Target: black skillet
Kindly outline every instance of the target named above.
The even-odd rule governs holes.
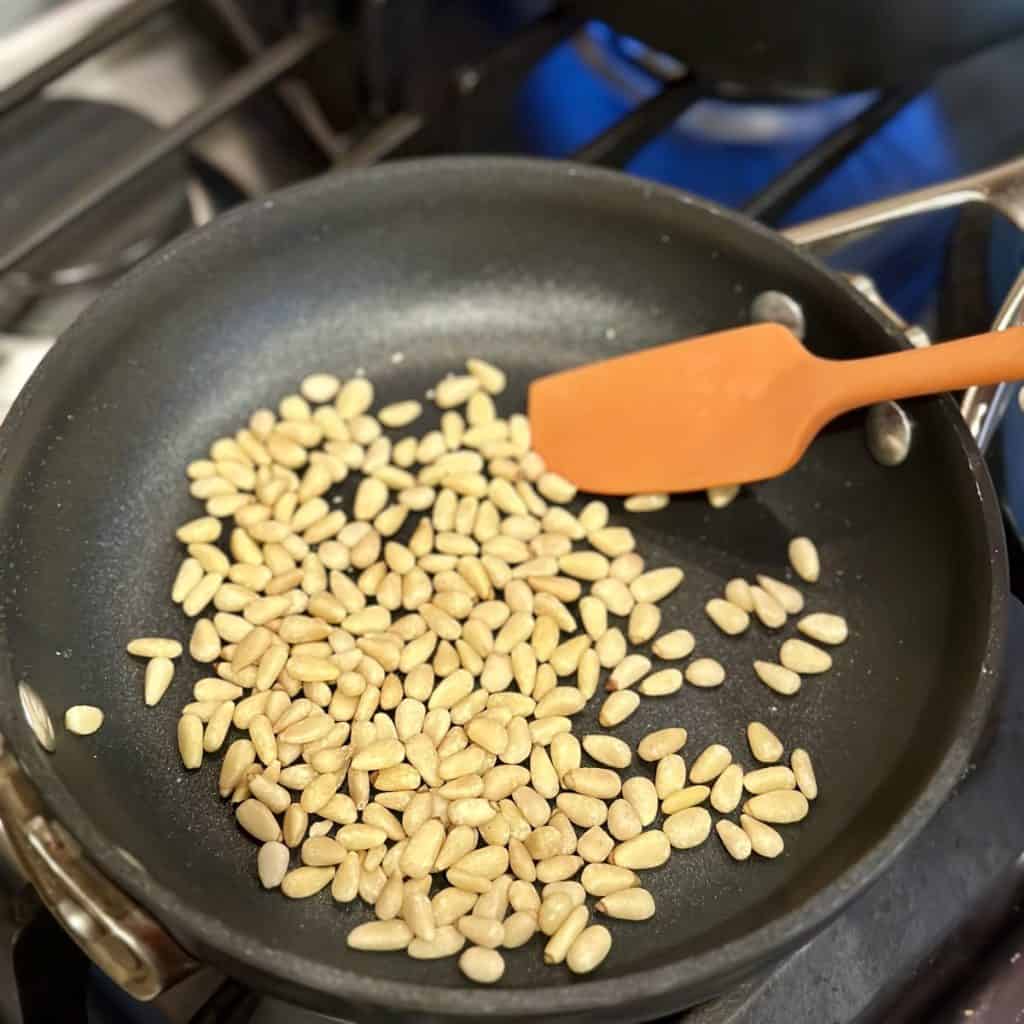
[[[694,629],[701,653],[721,658],[729,671],[725,687],[648,701],[618,732],[631,743],[655,725],[686,724],[690,756],[710,741],[726,742],[747,766],[744,726],[755,717],[814,754],[822,793],[807,821],[785,830],[787,850],[779,860],[732,863],[716,838],[646,876],[660,910],[648,924],[615,923],[613,953],[597,973],[582,980],[542,965],[538,942],[510,955],[502,983],[488,989],[467,985],[454,964],[347,951],[344,935],[367,911],[333,905],[328,895],[297,903],[258,890],[254,849],[215,794],[216,758],[191,775],[177,761],[174,722],[200,669],[184,659],[173,689],[156,710],[142,706],[140,667],[124,655],[125,640],[140,634],[186,635],[186,623],[167,595],[179,553],[172,530],[199,510],[185,488],[183,466],[316,368],[372,376],[382,402],[420,394],[471,354],[493,359],[511,372],[503,410],[523,408],[526,383],[537,374],[644,345],[743,323],[754,295],[777,288],[803,303],[810,348],[827,356],[866,356],[897,347],[896,332],[832,273],[776,235],[700,199],[620,175],[557,163],[491,158],[417,161],[320,180],[254,203],[171,245],[117,283],[70,329],[41,366],[0,431],[0,562],[3,566],[2,732],[50,807],[107,876],[148,910],[191,952],[264,990],[329,1011],[420,1020],[442,1018],[629,1020],[653,1017],[709,997],[799,943],[874,879],[928,819],[964,770],[997,689],[1007,588],[998,509],[985,467],[950,398],[912,403],[917,429],[910,458],[898,469],[883,469],[868,456],[858,415],[823,435],[796,471],[748,491],[726,512],[711,511],[702,496],[678,498],[659,514],[615,517],[633,527],[650,563],[684,565],[687,581],[665,604],[665,622]],[[844,612],[853,630],[828,676],[808,680],[795,699],[780,698],[754,679],[750,660],[773,654],[780,640],[757,627],[738,640],[722,637],[700,611],[731,575],[786,574],[786,541],[798,532],[817,539],[825,578],[809,591],[809,608]],[[53,755],[36,743],[19,708],[15,684],[28,681],[57,721],[72,702],[98,703],[108,714],[103,730],[88,740],[58,732]],[[581,736],[594,724],[589,710],[575,729]]]

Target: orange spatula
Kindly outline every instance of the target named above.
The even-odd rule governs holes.
[[[1024,378],[1024,326],[914,350],[858,360],[827,360],[812,355],[789,330],[775,324],[742,327],[669,344],[540,378],[530,385],[528,407],[534,447],[552,468],[584,490],[606,494],[685,491],[770,478],[794,466],[822,426],[842,412],[876,402]]]

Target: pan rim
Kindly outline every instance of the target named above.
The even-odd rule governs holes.
[[[64,783],[47,767],[23,729],[9,730],[8,739],[22,763],[34,760],[46,777],[45,800],[99,866],[187,947],[196,937],[213,962],[225,965],[242,964],[249,977],[273,976],[294,996],[322,1009],[328,1002],[375,1006],[398,1011],[447,1014],[471,1019],[482,1015],[529,1016],[580,1013],[633,1000],[656,1003],[678,990],[711,986],[717,977],[728,975],[727,983],[768,959],[775,959],[821,928],[879,876],[921,830],[964,772],[984,727],[1001,679],[1008,587],[999,503],[984,462],[951,397],[934,398],[951,429],[976,486],[980,524],[991,553],[986,645],[976,687],[966,699],[958,731],[935,770],[902,817],[866,853],[796,909],[735,940],[679,962],[631,970],[608,979],[582,979],[532,990],[522,988],[440,987],[363,974],[340,966],[328,968],[284,952],[239,932],[181,899],[94,827]],[[237,224],[257,217],[268,202],[280,207],[318,195],[333,195],[354,181],[391,179],[424,173],[460,175],[515,167],[516,174],[549,181],[560,176],[607,190],[695,206],[785,247],[796,258],[843,290],[898,346],[904,343],[896,330],[862,296],[811,256],[772,230],[705,199],[620,172],[555,160],[518,157],[458,156],[406,160],[307,181],[242,206],[177,239],[118,280],[61,338],[49,353],[0,428],[0,468],[5,460],[10,440],[31,404],[45,401],[43,385],[65,352],[94,317],[123,291],[157,272],[163,262],[185,258]],[[7,659],[1,659],[0,680],[11,704],[15,686]],[[7,649],[7,623],[0,619],[0,648]]]

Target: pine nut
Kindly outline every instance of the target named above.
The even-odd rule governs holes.
[[[636,869],[646,869],[660,866],[666,862],[670,856],[671,848],[668,838],[662,830],[652,829],[617,845],[610,856],[611,863],[618,866]]]
[[[563,963],[568,953],[569,949],[585,929],[589,916],[589,912],[585,906],[577,906],[571,912],[555,933],[550,938],[544,949],[544,962],[548,964]]]
[[[799,614],[804,608],[804,599],[799,590],[788,584],[764,574],[757,574],[757,580],[759,585],[768,593],[783,607],[787,614]]]
[[[714,659],[708,658],[700,658],[688,663],[685,673],[686,681],[692,685],[704,688],[712,688],[721,685],[725,678],[725,671],[722,665]]]
[[[184,767],[188,769],[196,769],[201,766],[203,755],[203,722],[195,715],[185,714],[178,720],[177,733],[178,748]]]
[[[802,536],[791,539],[788,546],[788,554],[791,565],[798,576],[806,582],[815,583],[820,579],[820,560],[816,546],[810,538]]]
[[[155,706],[162,698],[168,689],[173,678],[174,670],[174,663],[167,657],[154,657],[148,662],[145,673],[144,699],[147,706]]]
[[[281,837],[281,831],[276,819],[273,814],[266,806],[255,799],[250,798],[241,802],[235,810],[236,818],[240,826],[251,835],[262,842],[278,841]]]
[[[753,663],[755,672],[760,680],[773,691],[788,696],[795,694],[800,689],[801,683],[800,677],[795,671],[772,662],[758,660]]]
[[[392,404],[381,408],[377,414],[379,421],[385,426],[391,428],[401,428],[412,422],[419,417],[422,411],[422,405],[417,401],[409,400]]]
[[[674,791],[668,794],[661,803],[661,812],[666,815],[673,815],[688,808],[693,808],[704,802],[710,795],[710,788],[705,785],[694,785]]]
[[[641,682],[638,688],[643,695],[654,697],[667,696],[677,692],[681,689],[683,681],[683,673],[677,669],[663,669],[648,676]]]
[[[631,869],[603,863],[593,863],[584,867],[581,876],[581,882],[587,893],[593,896],[602,897],[612,893],[639,886],[639,878]]]
[[[818,793],[818,787],[810,755],[803,748],[797,748],[791,754],[791,764],[796,784],[799,790],[809,801],[815,799]]]
[[[566,960],[569,969],[576,974],[586,974],[596,969],[606,958],[611,948],[612,940],[608,929],[600,925],[593,925],[583,931],[569,949]]]
[[[607,690],[616,691],[625,690],[637,683],[650,671],[651,663],[649,659],[642,655],[636,654],[629,654],[613,670],[606,686]]]
[[[688,656],[693,651],[695,644],[694,638],[690,631],[683,629],[678,629],[662,635],[655,639],[652,645],[652,650],[655,656],[663,660],[679,660]]]
[[[733,578],[728,581],[724,589],[725,599],[749,614],[755,611],[754,601],[750,584],[742,578]]]
[[[648,762],[654,762],[677,752],[685,745],[687,738],[687,731],[679,726],[655,731],[644,736],[637,748],[637,752],[641,759]]]
[[[101,708],[89,705],[75,705],[66,710],[64,718],[64,725],[67,730],[75,734],[84,736],[93,734],[102,726],[104,718]]]
[[[655,603],[663,599],[671,593],[683,582],[684,576],[683,569],[676,567],[667,567],[645,572],[632,581],[629,586],[631,592],[636,601],[651,603]]]
[[[410,942],[406,950],[409,956],[415,959],[440,959],[453,956],[461,951],[465,945],[465,937],[454,927],[450,925],[436,927],[434,937],[429,940],[415,936]]]
[[[775,597],[760,586],[752,586],[750,590],[750,597],[753,604],[753,609],[758,618],[764,626],[773,629],[779,628],[785,624],[787,615],[784,607]]]
[[[656,793],[659,799],[665,799],[669,794],[682,788],[685,783],[686,769],[684,760],[679,754],[670,754],[660,760],[657,765],[655,777],[655,785]]]
[[[731,813],[738,805],[742,796],[744,774],[742,768],[733,762],[718,777],[711,790],[710,802],[713,808],[721,813]]]
[[[628,616],[635,605],[636,601],[628,586],[620,580],[609,577],[598,581],[591,588],[591,594],[603,602],[611,613],[621,617]]]
[[[644,921],[654,916],[655,906],[653,896],[645,889],[638,887],[608,894],[596,903],[595,910],[612,918],[633,921]]]
[[[561,792],[556,799],[556,805],[568,818],[572,823],[582,828],[587,828],[603,825],[607,818],[607,807],[603,801],[594,797],[573,793]]]
[[[288,870],[289,858],[288,848],[281,843],[276,841],[263,843],[259,851],[257,859],[257,870],[260,881],[265,890],[279,887]]]
[[[627,512],[639,513],[658,511],[668,506],[669,498],[667,494],[660,493],[634,494],[624,500],[624,506]]]
[[[609,769],[603,768],[575,768],[565,773],[562,779],[563,785],[574,791],[583,795],[605,799],[617,797],[621,790],[621,780],[617,773]]]
[[[585,737],[582,741],[582,746],[589,756],[600,763],[611,768],[621,769],[630,766],[632,759],[632,753],[628,745],[623,741],[615,737],[599,734],[592,734]]]
[[[534,914],[526,911],[516,911],[504,923],[504,935],[503,944],[506,949],[519,948],[526,944],[537,931],[537,920]]]
[[[474,946],[464,950],[459,959],[459,968],[466,977],[479,984],[494,984],[504,975],[505,961],[497,950]]]
[[[630,615],[627,632],[630,643],[638,644],[645,643],[655,635],[661,623],[661,613],[656,605],[647,603],[638,603],[634,607]]]
[[[801,821],[808,814],[808,802],[802,793],[796,790],[776,790],[752,796],[744,805],[744,812],[762,822],[786,824]]]
[[[748,859],[752,850],[752,842],[744,830],[727,819],[721,819],[715,826],[717,834],[726,850],[733,859],[739,861],[744,861]]]
[[[747,731],[748,744],[754,757],[762,763],[770,764],[779,761],[783,755],[783,745],[776,735],[765,725],[756,721],[748,724]]]
[[[586,831],[579,839],[577,851],[584,861],[588,863],[601,863],[606,860],[614,846],[614,841],[601,826],[594,826]]]
[[[805,641],[794,638],[785,641],[780,648],[780,660],[783,666],[791,671],[801,675],[812,674],[819,674],[829,670],[832,665],[832,658],[828,653]]]
[[[781,836],[776,830],[748,815],[742,814],[740,818],[742,828],[749,838],[753,852],[768,859],[773,859],[783,852],[784,842]]]
[[[347,943],[350,948],[368,951],[393,951],[406,949],[413,940],[413,933],[407,924],[398,918],[393,920],[367,922],[352,929],[347,936]]]
[[[714,598],[705,605],[706,614],[721,631],[733,637],[745,631],[749,625],[749,616],[746,611],[726,600],[719,598]]]
[[[814,640],[832,645],[836,645],[844,643],[848,637],[848,627],[845,619],[838,615],[823,613],[813,613],[802,618],[797,624],[797,628],[807,636]]]
[[[711,744],[696,759],[690,769],[690,781],[695,784],[706,784],[717,778],[728,766],[733,759],[727,747],[720,744]]]
[[[157,658],[172,659],[179,657],[182,652],[182,644],[174,639],[148,637],[131,640],[127,646],[127,652],[132,655],[149,659]]]
[[[647,778],[640,776],[635,776],[624,781],[622,787],[622,796],[633,808],[644,828],[655,820],[658,808],[658,795],[654,784]]]
[[[663,829],[672,846],[677,849],[689,849],[701,845],[709,836],[712,823],[711,816],[707,810],[701,807],[693,806],[672,814],[664,820]]]

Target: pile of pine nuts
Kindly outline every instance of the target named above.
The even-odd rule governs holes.
[[[574,736],[573,717],[604,688],[598,722],[613,731],[646,699],[724,683],[725,669],[711,658],[690,659],[695,639],[686,628],[664,628],[659,603],[684,582],[681,567],[646,565],[627,526],[614,525],[602,500],[569,512],[577,490],[533,453],[525,416],[499,417],[493,398],[505,389],[505,373],[481,360],[468,360],[465,373],[438,382],[433,397],[443,412],[439,429],[394,440],[383,431],[407,428],[423,412],[419,401],[404,401],[376,410],[371,381],[313,374],[274,411],[261,408],[234,437],[223,437],[187,469],[192,496],[205,502],[207,515],[181,525],[176,537],[188,550],[171,587],[171,597],[194,622],[188,653],[212,673],[196,682],[176,728],[182,763],[191,770],[226,745],[217,783],[242,829],[261,844],[255,865],[262,885],[300,899],[327,889],[340,904],[362,898],[377,917],[350,930],[347,944],[360,950],[403,950],[418,959],[455,956],[468,979],[491,984],[504,975],[503,949],[518,948],[542,932],[544,961],[584,974],[600,965],[611,948],[611,933],[589,915],[632,921],[650,919],[656,907],[639,874],[705,842],[713,827],[732,858],[777,857],[785,844],[776,827],[803,820],[818,792],[811,757],[795,748],[785,766],[783,743],[762,723],[750,722],[745,739],[758,768],[745,772],[726,745],[713,743],[685,762],[686,729],[675,725],[646,735],[635,750],[611,732]],[[717,629],[736,636],[757,620],[773,631],[804,609],[803,594],[791,584],[762,575],[754,582],[735,579],[705,609]],[[810,641],[791,637],[781,644],[778,661],[756,661],[756,676],[778,693],[795,694],[803,675],[827,670],[832,658]],[[157,705],[172,683],[180,642],[151,636],[131,641],[128,653],[146,659],[144,702]],[[841,644],[848,634],[842,617],[818,612],[799,619],[798,630],[817,643]],[[812,584],[821,572],[813,542],[797,537],[788,551],[796,575]],[[637,495],[624,503],[634,513],[665,507],[665,495]],[[360,480],[348,510],[330,492],[357,471]],[[649,642],[650,656],[629,649]]]

